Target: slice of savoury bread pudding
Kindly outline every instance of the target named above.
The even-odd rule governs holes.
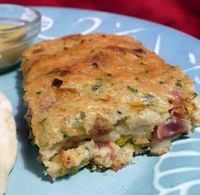
[[[53,178],[76,172],[86,165],[90,165],[93,169],[105,169],[109,168],[117,170],[132,162],[132,156],[147,152],[157,155],[162,155],[168,151],[171,141],[179,136],[190,133],[193,125],[200,125],[200,99],[194,91],[193,83],[181,70],[179,66],[172,66],[167,64],[153,52],[143,47],[141,43],[128,36],[121,36],[101,34],[92,34],[90,35],[72,35],[36,44],[24,52],[21,67],[24,77],[24,86],[25,94],[24,99],[28,107],[26,118],[31,127],[34,143],[38,146],[41,159],[47,169],[47,173]]]

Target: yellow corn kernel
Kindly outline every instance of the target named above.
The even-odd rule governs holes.
[[[138,111],[142,110],[146,107],[145,106],[142,102],[134,102],[130,104],[131,108]]]
[[[130,142],[130,136],[128,135],[122,135],[116,142],[117,145],[121,147],[125,145],[129,140]]]
[[[190,112],[194,111],[195,108],[194,103],[189,103],[186,107],[186,109]]]

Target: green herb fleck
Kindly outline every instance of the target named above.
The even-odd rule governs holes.
[[[72,120],[72,124],[74,128],[79,129],[84,132],[85,132],[86,128],[85,130],[84,124],[84,121],[83,120],[85,117],[86,116],[84,112],[82,111],[80,111],[79,114],[76,115]]]
[[[48,118],[46,118],[42,119],[40,122],[39,120],[39,125],[43,125],[44,123],[47,119]]]
[[[192,94],[193,98],[197,97],[198,96],[196,92],[193,92]]]
[[[75,175],[79,172],[80,168],[75,168],[70,171],[70,175]]]
[[[77,128],[79,129],[83,132],[85,133],[86,132],[86,128],[82,125]]]
[[[85,116],[85,112],[81,111],[80,114],[80,118],[83,119],[84,119],[86,115]]]
[[[131,92],[135,94],[138,93],[138,90],[132,87],[128,86],[127,85],[127,89]]]
[[[76,120],[73,126],[75,127],[73,128],[79,129],[84,132],[86,131],[86,130],[83,124],[83,121],[81,121],[77,119],[74,120]]]
[[[178,88],[184,87],[183,86],[183,84],[181,80],[177,80],[175,84]]]
[[[100,89],[102,86],[102,79],[101,78],[97,78],[96,81],[97,82],[93,85],[92,85],[91,89],[93,90],[91,91],[96,91]]]
[[[152,104],[155,100],[155,96],[154,96],[150,94],[145,94],[143,97],[143,102],[148,104]]]
[[[92,86],[92,90],[95,91],[96,91],[102,86],[100,84],[96,84]]]

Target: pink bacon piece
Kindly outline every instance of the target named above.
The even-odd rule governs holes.
[[[170,119],[165,122],[161,123],[158,127],[156,131],[156,138],[160,140],[162,139],[174,137],[175,135],[187,133],[191,130],[191,126],[190,122],[184,119],[180,119],[174,118],[172,119]]]

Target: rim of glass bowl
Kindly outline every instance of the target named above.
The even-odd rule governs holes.
[[[33,8],[19,5],[15,4],[0,4],[0,7],[5,6],[12,6],[24,9],[28,9],[32,11],[31,12],[35,13],[35,19],[31,21],[26,21],[28,22],[21,25],[19,25],[9,28],[5,29],[1,29],[0,31],[5,32],[3,33],[8,32],[9,32],[17,30],[21,28],[34,26],[35,24],[40,23],[41,19],[41,15],[39,11],[38,11]],[[0,19],[9,19],[7,18],[6,18],[0,17]],[[12,20],[12,18],[8,18],[11,20]]]

